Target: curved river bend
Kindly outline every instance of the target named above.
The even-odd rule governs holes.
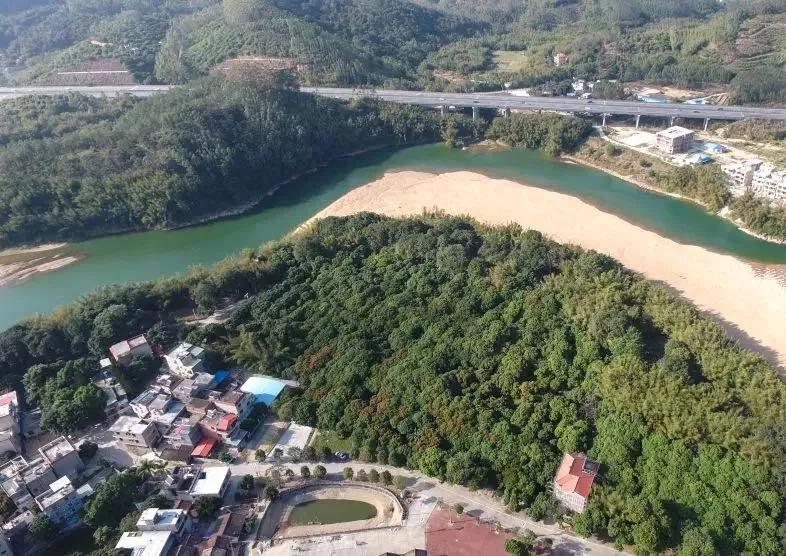
[[[526,183],[578,197],[604,210],[670,238],[761,263],[786,263],[786,245],[773,244],[745,234],[726,221],[691,203],[649,192],[599,171],[549,159],[538,152],[517,150],[456,150],[434,144],[392,151],[381,151],[335,162],[329,167],[288,184],[278,193],[265,200],[259,210],[243,216],[178,230],[145,232],[102,238],[68,246],[64,252],[85,258],[58,271],[39,275],[18,284],[0,288],[0,331],[21,319],[39,313],[46,313],[103,285],[150,279],[184,272],[189,266],[213,263],[244,248],[253,247],[281,237],[350,190],[378,178],[387,171],[416,170],[435,173],[466,170]]]

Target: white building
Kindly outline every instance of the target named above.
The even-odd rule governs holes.
[[[40,495],[36,497],[35,501],[39,508],[44,513],[55,523],[61,528],[65,528],[77,524],[80,520],[80,514],[84,505],[83,499],[77,494],[71,482],[68,477],[63,477],[50,484],[49,489]]]
[[[222,466],[220,467],[208,467],[200,469],[197,475],[190,490],[190,494],[195,498],[202,496],[216,496],[222,498],[226,492],[228,486],[230,482],[231,472],[229,466]]]
[[[133,556],[165,556],[171,549],[175,541],[175,537],[173,533],[169,531],[134,531],[132,532],[124,532],[114,548],[118,550],[123,554],[129,553]]]
[[[16,391],[12,391],[0,396],[0,454],[8,452],[21,453],[20,424],[19,404]]]
[[[204,360],[204,348],[185,342],[179,345],[169,353],[163,356],[169,368],[172,373],[183,378],[193,378],[197,373],[206,371],[206,366]]]
[[[721,166],[721,169],[724,173],[726,177],[729,191],[733,196],[740,196],[746,193],[751,187],[754,174],[762,165],[762,161],[754,161],[738,162]]]
[[[181,509],[169,509],[149,508],[142,512],[137,522],[136,526],[139,531],[168,531],[178,536],[183,532],[187,525],[188,519],[188,515],[186,511]]]
[[[786,203],[786,171],[777,169],[771,165],[767,164],[762,164],[758,170],[753,175],[751,183],[751,189],[755,196],[762,198],[774,203],[782,204]]]
[[[161,433],[154,423],[145,422],[136,417],[128,416],[121,416],[117,420],[109,429],[115,439],[120,442],[129,446],[144,448],[153,448],[161,439]]]

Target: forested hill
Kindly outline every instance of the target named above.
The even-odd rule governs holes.
[[[482,90],[536,86],[546,93],[570,91],[570,78],[613,80],[726,91],[735,102],[786,102],[786,43],[782,30],[786,24],[786,0],[516,0],[165,0],[37,0],[30,2],[13,0],[0,5],[0,80],[13,83],[74,84],[112,84],[114,78],[123,81],[180,83],[203,76],[237,57],[275,59],[274,64],[294,65],[303,83],[377,86],[448,90]],[[241,71],[256,71],[267,62],[241,62]],[[567,63],[559,68],[552,61],[556,52],[566,53]],[[89,74],[94,70],[125,70],[131,74]]]
[[[28,97],[0,104],[0,246],[82,238],[119,231],[170,227],[252,203],[282,181],[315,168],[338,156],[369,148],[438,140],[443,128],[463,121],[472,136],[473,122],[454,118],[442,121],[437,114],[417,108],[366,100],[350,104],[256,84],[242,84],[213,79],[143,101]]]
[[[23,382],[26,397],[42,402],[46,423],[67,430],[94,419],[86,371],[111,343],[143,331],[156,343],[171,345],[177,336],[205,345],[220,363],[300,380],[303,389],[286,393],[273,408],[283,417],[331,430],[351,439],[354,457],[418,469],[452,483],[497,489],[512,509],[525,509],[534,519],[559,516],[548,489],[563,452],[583,450],[602,464],[586,513],[568,519],[574,531],[633,545],[642,554],[673,548],[686,555],[738,554],[781,555],[786,549],[786,444],[786,386],[766,362],[733,344],[719,326],[662,288],[630,273],[605,256],[550,242],[537,233],[512,227],[488,229],[454,218],[389,219],[369,214],[323,220],[297,236],[183,278],[107,289],[86,297],[54,315],[21,323],[0,334],[0,379],[9,386]],[[211,311],[221,299],[240,299],[249,293],[252,299],[226,324],[189,329],[172,320],[173,312]],[[86,390],[78,396],[56,396],[65,385]]]

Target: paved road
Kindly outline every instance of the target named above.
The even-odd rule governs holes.
[[[734,106],[667,104],[658,104],[635,101],[601,100],[586,100],[568,97],[523,97],[513,96],[503,93],[454,93],[387,90],[369,90],[342,88],[303,87],[302,91],[345,100],[366,96],[374,96],[388,101],[434,107],[441,106],[543,110],[547,110],[582,113],[694,118],[703,118],[733,120],[754,118],[765,119],[786,120],[786,109]]]
[[[168,90],[173,87],[169,85],[137,85],[135,86],[50,86],[8,88],[10,87],[0,87],[0,101],[26,96],[46,96],[63,95],[71,93],[77,93],[94,97],[129,95],[143,97],[148,97]]]
[[[628,115],[734,120],[755,118],[777,120],[786,120],[786,109],[736,106],[693,105],[677,104],[655,104],[636,101],[601,100],[585,100],[567,97],[519,97],[502,93],[455,93],[315,87],[301,87],[304,92],[346,100],[367,96],[375,96],[387,101],[433,107],[445,106],[505,109],[547,110],[580,113]],[[77,93],[92,96],[116,96],[125,94],[147,98],[175,87],[170,85],[139,85],[134,86],[32,87],[0,88],[0,101],[30,95],[54,95]]]
[[[409,470],[381,465],[350,462],[348,463],[323,463],[328,473],[329,478],[338,478],[346,466],[352,467],[356,472],[361,469],[382,471],[387,470],[394,475],[401,475],[407,478],[409,490],[417,493],[416,503],[426,503],[430,500],[440,500],[451,506],[458,503],[463,505],[466,513],[484,520],[499,522],[505,527],[512,528],[528,529],[540,536],[546,536],[554,539],[555,554],[576,554],[611,555],[622,554],[611,546],[589,539],[565,534],[558,527],[529,519],[523,514],[511,514],[499,499],[487,491],[471,491],[463,487],[443,483],[437,480]],[[244,474],[264,476],[273,466],[269,464],[249,463],[231,464],[233,479],[238,483]],[[283,464],[283,466],[292,469],[297,475],[303,463],[291,464]],[[316,464],[306,464],[313,469]],[[424,526],[427,516],[421,521]]]

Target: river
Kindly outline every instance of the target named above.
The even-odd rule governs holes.
[[[243,216],[178,230],[145,232],[113,236],[70,245],[63,251],[83,259],[62,269],[37,276],[17,284],[0,288],[0,330],[7,328],[20,319],[52,310],[104,285],[145,280],[184,272],[192,265],[210,264],[240,250],[280,238],[348,191],[376,179],[386,172],[406,169],[433,172],[467,170],[522,182],[575,196],[627,220],[683,243],[694,244],[749,260],[764,263],[786,263],[786,245],[773,244],[745,234],[728,222],[691,203],[649,192],[599,171],[550,159],[538,152],[518,150],[458,150],[436,144],[396,150],[379,151],[337,161],[328,167],[290,183],[262,203],[258,210]]]

